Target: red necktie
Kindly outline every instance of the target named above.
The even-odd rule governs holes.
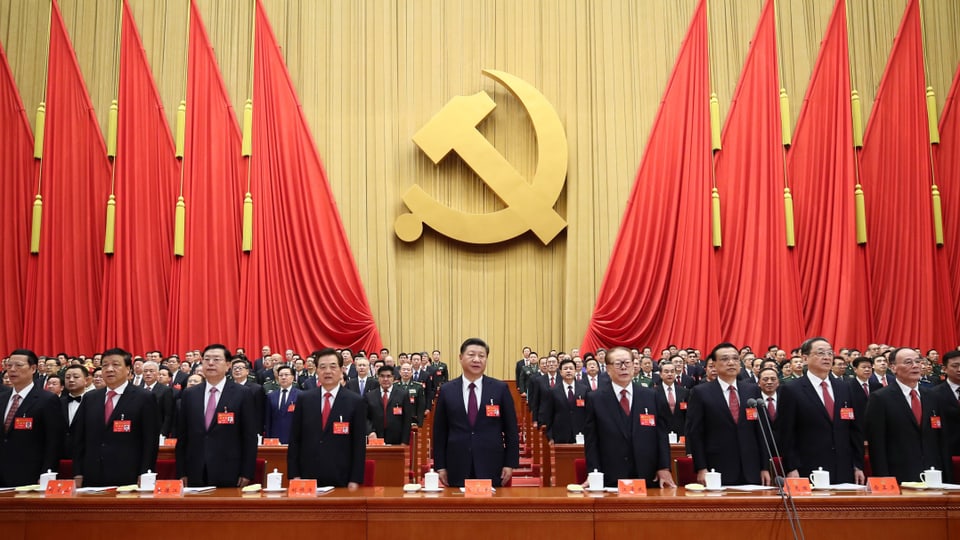
[[[387,410],[389,397],[386,391],[383,391],[382,396],[382,402],[384,422],[384,427],[386,427],[387,421]]]
[[[469,387],[468,408],[467,406],[468,419],[471,426],[475,425],[478,413],[478,402],[475,390],[476,386],[475,383],[470,383]]]
[[[882,386],[886,387],[887,385],[887,381],[885,375],[883,376],[877,378],[879,378],[882,385]]]
[[[591,378],[591,390],[596,390],[597,388],[596,378]]]
[[[551,376],[550,379],[550,388],[553,388],[555,385],[555,381],[554,376]]]
[[[729,399],[728,403],[730,412],[735,423],[738,423],[739,415],[739,399],[737,393],[736,388],[731,385],[728,386],[729,394]]]
[[[12,399],[12,404],[8,413],[4,421],[4,431],[9,431],[11,425],[16,414],[18,407],[19,407],[20,395],[15,393]]]
[[[105,411],[104,420],[106,424],[109,420],[112,415],[114,408],[113,399],[117,394],[114,390],[109,390],[106,395]]]
[[[624,413],[629,416],[630,414],[630,408],[629,401],[627,397],[627,389],[622,389],[621,392],[620,405]]]
[[[768,419],[772,421],[776,419],[776,411],[774,405],[774,401],[772,397],[767,397],[767,409]]]
[[[870,390],[869,392],[869,387],[867,383],[863,383],[863,389],[865,393],[865,395],[869,396]]]
[[[322,424],[324,429],[327,426],[331,408],[331,401],[332,395],[330,392],[326,392],[324,402],[322,408]]]
[[[675,405],[676,403],[674,395],[672,385],[667,388],[667,398],[671,413],[675,412]]]
[[[918,425],[922,424],[921,423],[921,419],[922,413],[921,405],[917,391],[915,389],[911,391],[911,406],[914,417]]]
[[[828,384],[826,380],[821,382],[822,394],[825,408],[826,408],[828,416],[832,422],[834,418],[834,402],[828,391]]]

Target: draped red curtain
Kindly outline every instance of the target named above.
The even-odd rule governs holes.
[[[867,126],[861,158],[862,183],[865,193],[868,233],[867,252],[877,339],[885,343],[923,348],[951,348],[957,345],[956,320],[945,316],[953,310],[946,257],[935,245],[931,189],[930,151],[925,100],[925,82],[918,0],[909,0]]]
[[[874,339],[869,283],[864,248],[857,246],[855,231],[855,154],[853,149],[846,11],[846,0],[838,0],[829,21],[788,155],[787,170],[795,205],[797,245],[796,254],[799,269],[806,336],[820,335],[828,338],[837,347],[862,347]]]
[[[946,267],[951,278],[952,294],[952,310],[937,314],[948,320],[952,320],[955,325],[960,325],[960,67],[959,65],[946,99],[940,121],[940,144],[934,147],[936,182],[941,193],[944,236],[943,256],[946,260]]]
[[[57,4],[52,1],[48,71],[46,91],[46,115],[42,170],[43,217],[39,255],[29,257],[23,344],[41,354],[88,354],[96,349],[103,274],[105,211],[110,182],[110,168],[102,135]]]
[[[255,37],[253,151],[251,166],[254,213],[253,251],[243,258],[240,311],[240,343],[249,349],[268,344],[277,349],[309,350],[323,345],[373,350],[381,346],[380,337],[324,170],[276,41],[262,6],[257,1]]]
[[[27,261],[29,256],[30,210],[36,187],[37,162],[33,159],[33,136],[4,49],[0,44],[0,141],[0,163],[4,164],[4,171],[0,178],[0,199],[4,205],[4,217],[0,221],[0,259],[3,263],[0,267],[0,309],[4,315],[0,319],[0,354],[6,354],[21,345],[23,335],[24,291],[27,279]]]
[[[800,343],[804,334],[798,271],[794,253],[786,245],[783,190],[785,186],[780,121],[778,67],[773,1],[768,0],[764,7],[731,105],[723,134],[723,148],[717,155],[716,176],[721,198],[723,245],[717,252],[721,331],[723,338],[739,345],[766,346],[774,343],[785,347]]]
[[[710,242],[710,135],[706,5],[703,0],[697,6],[668,84],[641,163],[582,348],[588,350],[615,345],[655,346],[659,348],[675,342],[704,349],[715,343],[720,335],[717,292]]]
[[[191,2],[185,143],[183,165],[183,194],[186,206],[186,220],[184,254],[173,262],[170,285],[166,351],[173,352],[200,349],[211,343],[223,343],[233,347],[237,342],[240,306],[241,214],[247,166],[241,155],[241,132],[221,75],[204,25],[195,3]],[[173,211],[174,201],[170,199],[165,210]]]
[[[119,347],[140,352],[161,348],[165,341],[170,268],[173,258],[174,206],[180,168],[175,158],[173,141],[139,35],[127,2],[123,1],[121,35],[117,155],[114,162],[116,206],[115,255],[106,257],[98,348]]]

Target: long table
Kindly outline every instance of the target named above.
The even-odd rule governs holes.
[[[553,463],[553,477],[552,481],[554,486],[565,486],[577,481],[574,462],[578,459],[584,458],[584,444],[558,444],[550,443],[551,447]],[[675,468],[676,459],[686,455],[685,444],[671,444],[670,449],[671,456],[670,460],[674,481],[678,480]]]
[[[403,487],[407,480],[406,466],[409,449],[408,445],[385,445],[383,446],[367,446],[367,459],[376,461],[375,480],[376,485]],[[275,468],[284,475],[284,487],[288,481],[287,469],[287,446],[259,446],[257,457],[266,460],[265,472],[272,472]],[[175,448],[166,446],[159,448],[158,460],[170,460],[175,459]],[[265,483],[265,479],[255,479],[255,482]]]
[[[0,538],[7,540],[62,538],[98,540],[119,533],[143,540],[159,539],[262,538],[285,531],[377,539],[422,538],[425,533],[445,540],[485,538],[537,540],[561,536],[565,539],[634,538],[639,530],[651,537],[731,539],[748,537],[776,539],[793,538],[778,496],[772,494],[694,493],[682,489],[651,489],[647,497],[624,498],[613,494],[572,494],[561,488],[502,488],[491,498],[467,498],[451,488],[439,494],[406,494],[397,487],[369,487],[355,490],[339,489],[313,499],[290,499],[284,494],[242,494],[235,488],[171,499],[154,499],[151,494],[107,494],[45,499],[41,494],[0,494]],[[960,538],[960,495],[928,491],[892,496],[861,494],[821,494],[795,498],[806,538],[937,539]]]

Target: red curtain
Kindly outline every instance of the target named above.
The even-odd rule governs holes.
[[[250,349],[268,344],[277,349],[309,350],[321,346],[334,346],[373,350],[382,345],[324,170],[276,41],[262,6],[257,2],[255,35],[253,153],[251,165],[254,220],[253,251],[243,258],[242,269],[240,323],[240,344]]]
[[[723,338],[737,344],[765,347],[771,343],[786,347],[799,343],[804,336],[798,271],[794,254],[786,245],[783,193],[784,183],[776,41],[773,1],[768,0],[765,5],[732,102],[723,135],[723,148],[718,154],[716,168],[717,182],[721,197],[723,245],[717,252],[721,330]]]
[[[945,316],[952,312],[947,262],[942,252],[935,247],[931,190],[930,152],[925,101],[925,82],[918,0],[909,0],[867,126],[861,159],[867,216],[868,236],[867,252],[877,339],[890,344],[927,348],[955,347],[957,342],[956,320]]]
[[[940,144],[934,147],[936,182],[941,193],[944,235],[944,253],[940,257],[945,257],[948,273],[952,278],[952,309],[937,315],[953,321],[955,326],[960,324],[960,66],[959,66],[945,102],[940,122]]]
[[[585,351],[615,345],[654,346],[659,348],[674,342],[706,349],[716,343],[720,335],[718,298],[710,242],[710,134],[706,4],[701,0],[696,9],[667,87],[644,154],[592,317],[582,347]]]
[[[201,348],[210,343],[236,344],[240,307],[241,210],[247,167],[241,155],[241,132],[198,9],[191,1],[188,74],[187,79],[187,116],[185,134],[183,193],[187,209],[184,254],[173,262],[170,292],[166,350],[172,353]],[[174,200],[165,201],[166,210],[173,211]]]
[[[796,252],[800,276],[806,334],[826,336],[837,347],[862,347],[874,339],[868,274],[866,270],[865,249],[856,245],[854,196],[855,174],[855,155],[852,143],[852,130],[846,12],[846,0],[838,0],[831,16],[798,122],[788,156],[788,176],[795,203],[797,247]]]
[[[27,279],[27,261],[29,256],[30,210],[36,187],[37,162],[33,159],[33,135],[2,45],[0,45],[0,140],[5,141],[0,146],[0,163],[4,163],[4,172],[0,177],[0,199],[4,205],[4,216],[0,223],[0,260],[4,261],[0,269],[0,309],[4,315],[0,319],[0,353],[5,354],[20,346],[23,338],[24,291]]]
[[[106,258],[98,348],[119,347],[139,352],[162,348],[165,339],[170,268],[173,257],[173,208],[179,176],[179,167],[175,158],[173,141],[139,35],[128,5],[124,0],[121,36],[117,156],[114,163],[116,205],[115,254]]]
[[[102,135],[57,4],[52,1],[48,74],[46,92],[46,116],[42,176],[43,214],[40,254],[29,259],[23,345],[41,354],[89,354],[96,349],[103,274],[103,248],[105,225],[105,209],[110,183],[110,168]]]

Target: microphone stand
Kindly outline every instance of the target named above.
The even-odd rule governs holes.
[[[797,509],[792,496],[785,487],[785,472],[783,464],[783,460],[776,443],[771,423],[761,400],[750,398],[747,402],[748,407],[754,407],[766,421],[766,427],[763,421],[759,422],[762,436],[773,470],[777,487],[793,536],[795,540],[805,540]],[[778,471],[777,461],[781,462]],[[773,452],[771,452],[771,441],[773,445]],[[772,459],[776,456],[779,460]],[[769,434],[769,443],[767,437]]]

